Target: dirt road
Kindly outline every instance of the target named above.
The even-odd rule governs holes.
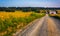
[[[37,21],[31,24],[34,24],[32,25],[28,28],[25,28],[27,29],[22,32],[16,35],[19,36],[60,36],[60,26],[59,28],[60,22],[59,24],[60,21],[55,20],[55,19],[48,16],[48,14],[45,14],[47,15]]]

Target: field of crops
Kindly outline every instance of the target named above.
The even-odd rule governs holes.
[[[58,13],[57,16],[60,17],[60,10],[57,10]]]
[[[15,12],[0,12],[0,36],[12,36],[12,34],[21,29],[23,29],[23,27],[25,27],[27,25],[29,25],[27,24],[34,20],[38,18],[40,18],[44,16],[46,14],[42,13],[38,13],[28,12],[17,11]]]
[[[60,13],[60,10],[57,10],[58,13]]]
[[[58,15],[54,16],[55,18],[60,19],[60,14],[56,14]]]
[[[26,12],[28,13],[20,11],[15,11],[17,12],[0,12],[0,18],[4,18],[2,19],[9,18],[10,16],[17,17],[15,18],[20,17],[25,17],[29,16],[32,12]]]

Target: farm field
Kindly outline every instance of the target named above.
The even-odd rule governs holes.
[[[60,17],[60,14],[57,14],[58,17]]]
[[[56,15],[60,17],[60,10],[57,10],[58,14]]]
[[[9,18],[10,16],[17,17],[15,18],[20,17],[25,17],[29,16],[32,12],[27,12],[18,11],[14,12],[0,12],[0,18],[4,18],[2,19]]]
[[[40,18],[46,15],[44,13],[40,13],[28,12],[17,11],[15,12],[0,12],[0,36],[12,36],[12,34],[21,29],[22,29],[27,25],[29,25],[27,24],[38,18]]]

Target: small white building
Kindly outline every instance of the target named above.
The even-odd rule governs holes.
[[[57,14],[56,11],[50,11],[49,14]]]

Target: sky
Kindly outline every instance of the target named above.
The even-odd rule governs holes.
[[[0,0],[0,7],[60,7],[60,0]]]

